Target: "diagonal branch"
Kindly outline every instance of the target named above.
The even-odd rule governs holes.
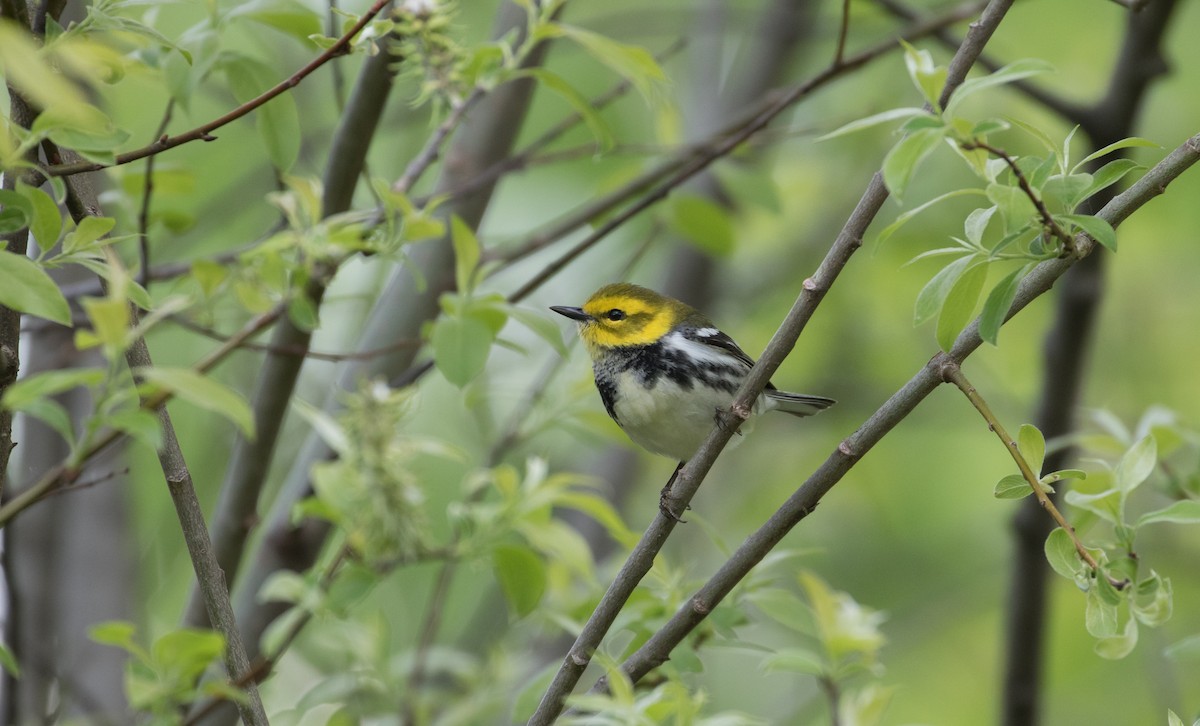
[[[823,297],[861,243],[862,236],[888,196],[878,172],[814,276],[804,281],[802,292],[759,360],[742,383],[731,407],[731,414],[744,420],[772,375],[792,348]],[[633,591],[652,565],[655,556],[677,523],[660,512],[636,545],[569,651],[530,721],[530,726],[550,724],[561,710],[564,702],[590,662],[591,657]],[[968,70],[1011,6],[1013,0],[992,0],[971,28],[951,63],[942,99],[943,105],[965,78]],[[681,509],[688,504],[718,456],[739,426],[715,426],[693,457],[679,470],[670,497]]]
[[[757,531],[750,535],[719,570],[678,610],[674,616],[620,667],[635,682],[664,662],[669,654],[787,533],[816,507],[822,497],[848,472],[851,467],[941,384],[943,367],[950,362],[959,364],[982,344],[976,321],[959,335],[949,353],[938,353],[930,361],[835,450],[807,480]],[[1128,190],[1117,197],[1096,215],[1115,227],[1165,189],[1175,179],[1200,160],[1200,133],[1190,138],[1153,168]],[[1076,240],[1077,256],[1044,261],[1023,281],[1005,320],[1010,319],[1046,291],[1079,260],[1093,252],[1095,242],[1081,234]]]

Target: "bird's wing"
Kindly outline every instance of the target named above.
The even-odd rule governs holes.
[[[714,327],[687,328],[683,332],[684,336],[690,340],[718,349],[731,355],[749,368],[754,365],[754,360],[743,351],[732,338]]]

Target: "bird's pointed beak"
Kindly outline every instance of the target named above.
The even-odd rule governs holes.
[[[586,322],[592,320],[591,316],[578,307],[558,306],[549,306],[551,310],[571,319],[581,322]]]

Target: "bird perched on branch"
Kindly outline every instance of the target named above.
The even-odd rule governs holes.
[[[676,459],[680,463],[660,496],[660,509],[665,516],[678,520],[670,506],[669,490],[683,464],[692,457],[730,404],[754,362],[734,341],[697,310],[680,301],[631,283],[614,283],[600,288],[580,307],[553,306],[549,309],[578,322],[581,337],[593,363],[595,383],[608,413],[634,442],[651,452]],[[780,391],[769,383],[752,407],[754,415],[772,409],[803,417],[818,413],[836,402],[831,398]]]

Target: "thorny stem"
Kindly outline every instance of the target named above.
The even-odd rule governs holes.
[[[65,176],[103,169],[141,159],[196,140],[212,141],[216,138],[210,133],[244,116],[278,96],[294,88],[311,73],[334,58],[348,53],[351,41],[392,0],[377,0],[361,18],[331,46],[295,73],[255,98],[239,106],[222,116],[193,129],[173,137],[164,135],[151,144],[135,150],[117,155],[114,164],[104,164],[85,162],[53,165],[42,170],[49,176]]]
[[[1059,226],[1040,197],[1033,189],[1013,158],[1002,149],[977,140],[961,143],[961,148],[965,150],[982,149],[1003,160],[1008,166],[1018,181],[1019,187],[1035,206],[1042,221],[1043,226],[1062,244],[1064,256],[1076,254],[1074,239]]]
[[[1062,529],[1068,533],[1081,559],[1098,575],[1103,572],[1100,566],[1078,537],[1074,528],[1067,521],[1049,497],[1039,478],[1021,452],[1015,439],[1010,436],[976,388],[972,385],[962,372],[960,364],[948,358],[942,366],[941,371],[944,380],[955,384],[964,394],[988,424],[989,429],[994,432],[1003,443],[1042,506]],[[1108,577],[1111,584],[1119,590],[1129,585],[1127,578],[1120,580]]]

